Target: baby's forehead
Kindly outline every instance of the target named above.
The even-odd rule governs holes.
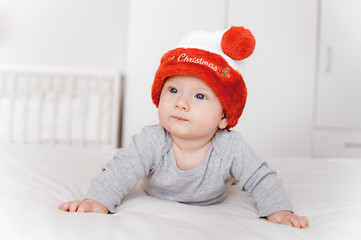
[[[189,85],[188,84],[200,85],[204,85],[208,87],[209,87],[206,82],[202,79],[196,76],[192,75],[175,75],[168,77],[165,81],[165,83],[171,83],[173,82],[176,83]]]
[[[168,80],[185,80],[183,79],[189,80],[193,80],[198,81],[196,80],[205,81],[197,76],[193,75],[172,75],[174,76],[170,76],[166,78],[166,82]]]

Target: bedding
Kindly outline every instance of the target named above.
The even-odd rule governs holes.
[[[135,189],[130,192],[117,209],[118,213],[103,215],[92,213],[68,213],[57,209],[61,202],[76,199],[81,199],[88,189],[91,179],[99,173],[107,161],[111,160],[115,150],[107,149],[90,149],[62,146],[1,143],[0,148],[0,239],[137,239],[246,239],[361,239],[361,177],[359,173],[361,168],[361,159],[341,158],[328,158],[282,157],[266,159],[270,166],[276,169],[285,189],[294,212],[308,217],[310,222],[309,229],[297,229],[283,225],[276,225],[258,217],[254,204],[248,196],[233,185],[225,201],[217,205],[205,206],[194,206],[152,198],[144,193],[140,182]]]

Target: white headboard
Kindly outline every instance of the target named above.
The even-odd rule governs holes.
[[[43,144],[55,144],[90,147],[115,148],[119,146],[121,137],[122,79],[120,71],[112,70],[56,69],[56,68],[0,67],[0,142]]]

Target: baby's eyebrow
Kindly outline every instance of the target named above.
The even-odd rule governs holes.
[[[205,92],[209,92],[209,90],[205,89],[196,89],[196,91]]]
[[[198,93],[210,95],[213,94],[214,95],[213,91],[208,90],[210,89],[206,89],[200,88],[202,89],[196,89],[195,92],[200,92]]]
[[[176,84],[172,82],[167,82],[162,86],[171,87],[176,87]]]

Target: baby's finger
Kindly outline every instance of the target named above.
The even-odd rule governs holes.
[[[293,227],[297,228],[301,228],[301,221],[299,217],[295,216],[294,216],[289,219],[292,224]]]
[[[300,217],[301,219],[300,218],[301,222],[301,228],[307,228],[308,226],[308,221],[307,217],[303,216]]]
[[[81,203],[82,202],[78,200],[76,201],[72,201],[70,204],[69,208],[69,212],[76,212],[78,208]]]
[[[293,225],[291,221],[287,218],[283,218],[285,219],[281,219],[280,221],[273,222],[276,223],[290,226],[292,227]]]
[[[82,213],[86,212],[87,209],[84,203],[83,203],[81,204],[80,204],[77,210],[77,212],[81,212]]]
[[[69,202],[65,202],[61,204],[60,204],[58,208],[59,210],[68,211],[69,207]]]

